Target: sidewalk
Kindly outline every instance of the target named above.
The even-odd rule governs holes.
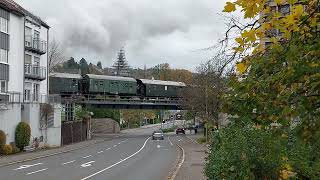
[[[92,139],[94,140],[89,140],[82,142],[77,143],[57,148],[46,150],[42,150],[31,152],[22,153],[8,156],[0,156],[0,167],[17,163],[24,162],[36,159],[38,159],[42,158],[59,154],[68,152],[87,147],[104,141],[103,139]]]
[[[203,135],[201,133],[196,135],[191,135],[187,134],[186,136],[191,139],[189,140],[191,141],[184,142],[179,145],[184,149],[185,153],[185,160],[175,179],[176,180],[205,180],[206,178],[203,173],[204,171],[205,160],[207,148],[206,145],[200,145],[195,141]]]

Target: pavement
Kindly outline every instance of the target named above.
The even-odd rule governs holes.
[[[196,170],[201,166],[195,166],[196,163],[200,164],[203,161],[195,162],[198,155],[193,148],[200,146],[192,141],[189,136],[178,136],[174,134],[165,135],[165,139],[161,141],[155,141],[150,139],[152,132],[160,127],[158,124],[137,129],[126,130],[118,135],[109,135],[101,136],[96,139],[67,146],[60,148],[5,157],[0,159],[0,169],[1,179],[12,180],[40,180],[44,179],[49,180],[65,179],[72,180],[81,180],[92,179],[103,180],[107,179],[114,180],[159,180],[170,179],[174,173],[177,179],[183,179],[186,177],[191,177],[188,179],[201,179]],[[186,156],[183,165],[181,160],[182,152],[178,145],[185,149]],[[176,167],[179,163],[182,165],[180,169]]]
[[[187,134],[184,138],[183,140],[177,142],[177,143],[180,147],[184,149],[185,157],[184,162],[181,167],[176,177],[175,176],[175,180],[205,180],[206,178],[204,174],[204,170],[205,160],[207,149],[208,149],[206,145],[202,145],[197,143],[196,140],[202,136],[202,134],[192,135]]]

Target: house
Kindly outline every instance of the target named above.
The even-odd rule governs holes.
[[[31,128],[31,135],[30,146],[36,140],[40,141],[42,145],[60,146],[61,126],[59,117],[60,107],[58,102],[51,103],[48,93],[48,51],[49,31],[50,27],[40,18],[34,15],[16,3],[12,0],[0,0],[0,91],[0,129],[4,131],[7,135],[7,143],[14,142],[14,133],[17,124],[22,121],[27,122]],[[52,112],[50,112],[49,118],[43,118],[43,109],[44,105],[49,103],[53,105]]]

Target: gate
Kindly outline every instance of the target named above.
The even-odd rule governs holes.
[[[61,133],[61,141],[62,145],[66,145],[83,141],[87,140],[87,137],[88,127],[86,122],[65,122],[62,124]]]

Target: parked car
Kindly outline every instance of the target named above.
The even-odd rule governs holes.
[[[177,128],[176,130],[176,134],[185,134],[185,132],[184,128]]]
[[[154,131],[152,135],[152,140],[164,140],[164,135],[162,130],[156,130],[158,131]]]

